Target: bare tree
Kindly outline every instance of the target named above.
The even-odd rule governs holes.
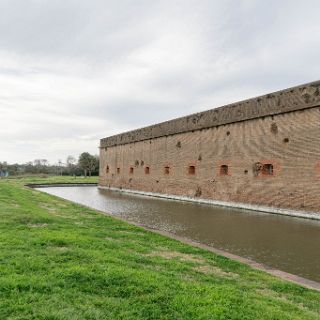
[[[76,158],[70,155],[69,155],[66,160],[67,168],[70,175],[75,175],[76,168],[76,164],[77,162]]]
[[[49,161],[46,159],[40,159],[40,162],[43,167],[47,167],[49,165]]]

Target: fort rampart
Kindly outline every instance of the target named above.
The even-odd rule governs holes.
[[[256,205],[273,208],[282,208],[303,211],[320,212],[320,81],[318,81],[210,110],[102,139],[100,143],[100,186],[114,188],[136,190],[145,192],[189,197],[195,199],[209,199],[226,203],[235,203],[242,207],[249,205]]]

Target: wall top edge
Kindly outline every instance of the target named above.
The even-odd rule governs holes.
[[[245,100],[205,111],[192,114],[153,125],[111,136],[100,140],[100,148],[108,147],[136,142],[181,133],[229,124],[242,121],[285,113],[315,107],[320,105],[320,80],[309,83]]]

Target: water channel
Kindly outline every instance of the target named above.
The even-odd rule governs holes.
[[[102,211],[129,221],[155,229],[168,232],[251,259],[281,270],[320,282],[320,221],[276,215],[253,211],[223,208],[207,205],[128,194],[113,191],[101,190],[94,186],[88,187],[59,187],[41,188],[40,190]]]

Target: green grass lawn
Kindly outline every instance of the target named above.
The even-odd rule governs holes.
[[[68,178],[53,177],[45,179],[31,178],[0,180],[0,319],[35,319],[39,320],[108,319],[265,319],[320,319],[320,293],[276,278],[237,262],[142,229],[87,208],[23,186],[27,182],[67,182]]]

